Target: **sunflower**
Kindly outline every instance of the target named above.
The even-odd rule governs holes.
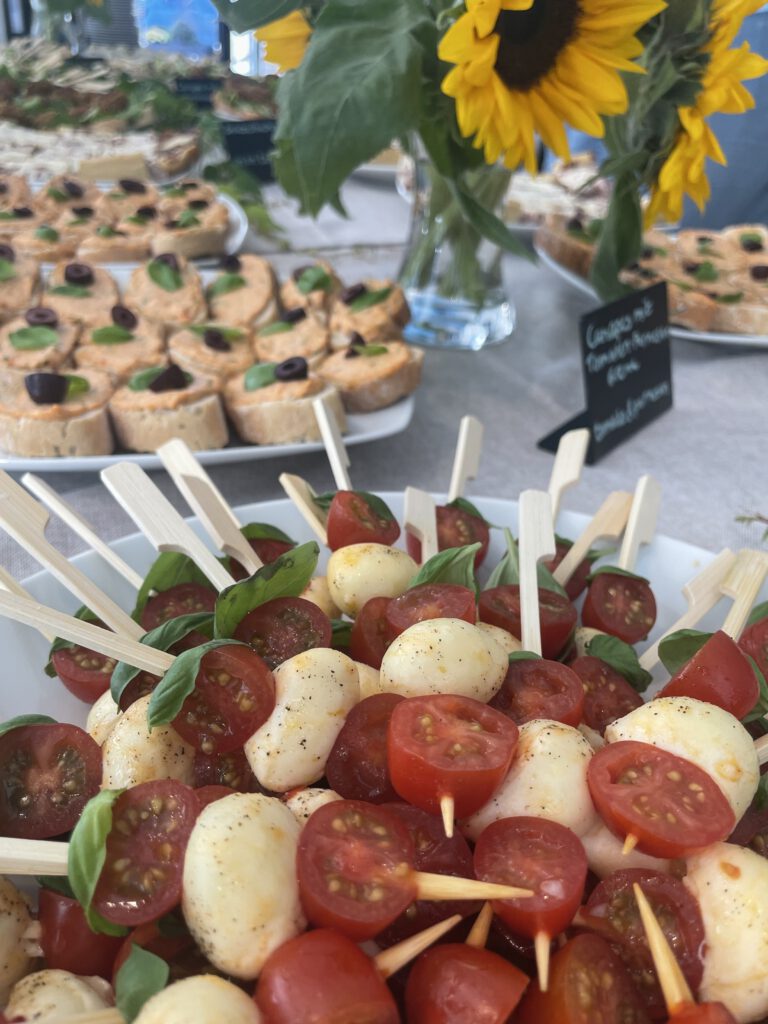
[[[283,72],[297,68],[301,63],[305,53],[312,28],[302,11],[296,10],[287,16],[262,27],[255,32],[256,39],[265,44],[265,56],[269,62],[277,65],[279,70]]]
[[[439,58],[455,65],[442,82],[442,91],[455,99],[459,128],[465,137],[474,136],[474,146],[483,149],[486,161],[493,164],[503,155],[507,167],[516,168],[522,161],[530,172],[536,172],[535,133],[562,159],[570,157],[564,123],[595,137],[604,136],[602,116],[624,113],[629,99],[620,72],[636,72],[642,70],[632,61],[644,51],[634,34],[666,5],[664,0],[466,0],[467,11],[448,29],[439,46]]]
[[[768,69],[768,61],[752,51],[747,43],[737,48],[731,47],[745,17],[762,7],[765,0],[713,0],[710,20],[710,31],[705,53],[708,58],[695,105],[678,109],[679,131],[673,147],[659,173],[646,214],[646,223],[651,226],[660,216],[673,224],[681,218],[686,194],[703,210],[712,193],[706,173],[707,157],[725,166],[726,160],[718,141],[706,119],[714,113],[737,114],[753,108],[755,99],[741,82],[762,76]]]

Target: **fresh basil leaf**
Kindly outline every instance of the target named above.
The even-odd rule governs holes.
[[[295,546],[296,542],[281,530],[269,524],[257,523],[250,523],[240,528],[242,534],[249,540],[274,540],[291,544]]]
[[[218,638],[232,636],[239,624],[250,611],[267,602],[280,597],[297,597],[302,593],[312,578],[319,556],[319,546],[315,541],[301,545],[283,554],[273,562],[265,565],[252,576],[223,590],[216,601],[214,635]]]
[[[136,225],[142,227],[146,225],[150,219],[150,218],[142,216],[138,214],[134,214],[126,218],[128,222]]]
[[[56,345],[58,341],[58,334],[56,330],[47,326],[26,326],[10,333],[9,339],[13,348],[20,351],[36,351]]]
[[[115,1006],[129,1024],[138,1016],[145,1003],[152,997],[164,989],[168,982],[170,971],[169,965],[165,960],[132,942],[130,953],[119,969],[115,979]]]
[[[49,289],[51,294],[77,298],[86,298],[91,297],[91,291],[86,287],[75,285],[64,284],[55,286]]]
[[[35,880],[41,887],[71,899],[77,899],[66,876],[36,876]]]
[[[251,367],[245,372],[244,379],[244,387],[246,391],[251,392],[271,385],[276,382],[276,376],[275,371],[277,363],[260,363]]]
[[[120,344],[134,340],[135,336],[133,332],[125,328],[118,325],[111,325],[94,329],[91,334],[91,339],[92,343],[100,345],[107,345]]]
[[[768,601],[767,601],[755,606],[748,617],[746,625],[751,626],[765,618],[768,618]]]
[[[150,730],[156,726],[170,723],[180,712],[185,699],[193,692],[202,659],[209,652],[223,646],[247,646],[238,641],[225,638],[217,638],[199,646],[183,652],[176,657],[173,663],[152,692],[148,709],[148,723]]]
[[[192,210],[183,210],[177,218],[177,224],[178,228],[184,229],[201,225],[200,224],[200,220]]]
[[[150,568],[138,593],[135,607],[131,615],[135,620],[139,621],[144,608],[152,593],[162,593],[182,583],[197,583],[209,588],[211,584],[205,575],[188,556],[175,552],[164,552],[159,555]]]
[[[747,244],[762,244],[763,240],[762,235],[758,232],[745,232],[739,235],[739,239],[742,245]]]
[[[41,240],[49,242],[58,242],[60,237],[59,232],[53,228],[47,225],[42,225],[35,230],[35,237]]]
[[[587,578],[589,583],[598,576],[602,574],[608,574],[626,577],[633,579],[641,580],[642,582],[649,583],[648,579],[635,573],[613,566],[601,566],[593,571]]]
[[[173,198],[179,198],[186,197],[187,194],[185,189],[177,186],[164,186],[163,191],[164,195]]]
[[[478,587],[474,572],[474,559],[481,546],[480,541],[470,545],[445,549],[439,552],[425,563],[409,583],[409,589],[419,585],[430,583],[455,584],[466,587],[477,594]]]
[[[694,276],[700,283],[709,283],[717,281],[720,275],[713,263],[710,261],[703,261],[695,272]]]
[[[294,329],[294,325],[284,321],[276,321],[260,329],[257,336],[261,337],[265,337],[280,333],[286,333]]]
[[[760,668],[755,660],[750,655],[746,655],[749,661],[758,683],[758,698],[754,708],[742,719],[743,724],[748,724],[757,721],[763,720],[768,712],[768,684]]]
[[[351,621],[340,619],[331,619],[332,631],[332,647],[337,650],[348,650],[351,642],[351,633],[353,625]]]
[[[46,192],[47,196],[58,203],[68,202],[69,196],[60,190],[53,187],[49,187]]]
[[[715,296],[715,301],[721,304],[738,304],[744,297],[744,292],[734,292],[736,293],[731,293]]]
[[[105,789],[92,798],[86,805],[71,835],[68,854],[68,877],[74,893],[82,907],[89,925],[92,931],[115,936],[127,934],[127,930],[104,920],[92,907],[93,896],[106,858],[106,840],[112,826],[112,811],[114,803],[124,790],[113,790]]]
[[[119,234],[116,229],[108,225],[100,225],[96,230],[97,237],[110,238],[115,237]]]
[[[147,266],[147,272],[149,277],[157,286],[166,291],[171,292],[175,292],[182,288],[183,282],[181,273],[163,261],[154,259]]]
[[[475,505],[463,497],[459,497],[448,503],[446,507],[460,510],[481,520],[488,525],[487,521]]]
[[[663,639],[659,645],[659,657],[670,675],[674,676],[704,645],[711,637],[712,633],[688,629],[676,631]]]
[[[0,737],[15,729],[31,725],[46,724],[56,724],[55,719],[45,715],[29,714],[15,717],[0,724]]]
[[[352,347],[357,354],[364,357],[369,358],[385,354],[387,354],[389,350],[386,345],[366,345],[362,346],[358,345],[353,345]]]
[[[82,226],[90,223],[89,218],[85,217],[78,217],[69,221],[67,226],[70,227]]]
[[[244,335],[242,329],[226,327],[215,324],[194,324],[186,328],[199,336],[204,336],[207,331],[212,330],[218,331],[226,341],[231,342],[238,341],[242,339]]]
[[[11,220],[17,220],[17,215],[12,211],[0,211],[0,220],[6,221]]]
[[[134,391],[140,391],[147,390],[149,386],[164,369],[164,367],[151,367],[134,373],[128,381],[128,388]]]
[[[354,492],[364,498],[376,516],[387,521],[394,521],[395,517],[391,510],[384,500],[377,495],[369,492],[361,491]]]
[[[68,383],[67,385],[66,400],[68,400],[90,391],[90,384],[87,379],[79,375],[67,374],[66,376]]]
[[[486,590],[499,586],[512,585],[519,585],[520,580],[519,571],[519,557],[517,543],[509,530],[505,527],[504,532],[507,548],[507,552],[492,572],[485,586]],[[544,564],[540,562],[537,566],[537,582],[539,588],[551,591],[567,597],[566,591],[557,582]]]
[[[214,298],[238,290],[246,285],[246,280],[241,275],[234,273],[223,273],[215,281],[210,284],[207,290],[208,298]]]
[[[0,282],[4,282],[16,278],[16,272],[14,264],[10,261],[5,259],[0,259]]]
[[[139,642],[155,649],[167,652],[178,642],[196,630],[203,632],[208,636],[212,634],[213,620],[213,612],[198,612],[176,617],[169,620],[142,636]],[[113,699],[118,704],[127,685],[140,674],[141,670],[124,662],[118,662],[111,676],[110,688]]]
[[[322,511],[326,513],[329,511],[331,503],[337,492],[335,491],[314,495],[312,499],[314,504]]]
[[[385,288],[372,291],[367,291],[356,298],[349,305],[350,311],[354,313],[361,312],[373,306],[385,301],[392,293],[392,287],[385,287]]]
[[[57,678],[57,673],[52,663],[52,655],[57,651],[64,649],[71,649],[80,646],[70,641],[57,637],[53,641],[49,651],[49,658],[44,670],[47,675],[52,678]],[[86,606],[80,606],[74,614],[75,618],[88,622],[98,622],[98,618]]]
[[[306,268],[299,277],[296,283],[299,291],[305,295],[315,291],[321,290],[327,292],[331,290],[332,286],[332,279],[326,270],[322,266],[317,265]]]
[[[587,645],[588,654],[604,661],[625,678],[638,693],[644,693],[652,680],[652,675],[640,665],[637,653],[634,647],[616,637],[607,635],[597,635]]]
[[[525,660],[537,659],[542,660],[542,656],[534,652],[521,650],[510,653],[508,656],[509,663]]]

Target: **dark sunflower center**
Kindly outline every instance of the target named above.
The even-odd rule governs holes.
[[[575,34],[580,10],[578,0],[534,0],[533,6],[527,11],[501,11],[495,27],[500,40],[495,69],[501,79],[509,88],[524,91],[531,89],[554,67],[558,56]]]

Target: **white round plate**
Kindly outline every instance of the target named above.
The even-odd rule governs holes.
[[[680,340],[693,341],[716,345],[741,346],[764,348],[768,347],[768,336],[697,331],[675,325],[670,325],[670,336]],[[534,243],[534,249],[540,261],[573,287],[598,302],[599,298],[590,283],[572,271],[558,263],[555,259],[538,245]]]
[[[17,715],[38,713],[81,725],[85,722],[88,707],[73,697],[58,680],[48,678],[43,672],[49,646],[45,639],[31,629],[0,618],[0,648],[3,652],[5,684],[0,692],[0,721]],[[701,570],[713,557],[712,553],[684,542],[658,535],[650,546],[641,549],[636,570],[650,579],[658,604],[658,620],[649,640],[654,640],[680,616],[686,607],[681,591],[684,584]],[[241,523],[259,521],[277,524],[298,542],[314,539],[295,507],[287,499],[241,506],[235,510]],[[133,607],[135,594],[127,583],[119,577],[91,551],[71,560],[127,610]],[[41,572],[24,582],[24,586],[41,602],[56,609],[73,612],[80,603],[47,572]],[[133,534],[110,545],[139,572],[144,573],[156,556],[148,541],[141,535]],[[511,501],[477,498],[473,500],[490,522],[517,530],[517,503]],[[579,535],[589,518],[583,514],[563,512],[558,519],[558,532],[573,538]],[[485,570],[486,575],[505,552],[501,529],[492,531],[492,542]],[[402,520],[403,507],[402,493],[381,493],[397,517]],[[718,606],[700,628],[716,628],[725,615],[724,606]],[[200,537],[205,536],[197,520],[189,520]],[[321,566],[325,565],[328,552],[322,552]]]

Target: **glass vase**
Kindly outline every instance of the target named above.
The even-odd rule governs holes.
[[[502,280],[502,250],[484,238],[464,217],[450,184],[425,157],[415,159],[411,231],[399,278],[411,306],[412,319],[405,332],[407,340],[414,344],[446,348],[477,350],[509,340],[514,328],[516,316],[514,306],[505,292]],[[486,209],[498,214],[512,173],[500,166],[483,166],[465,174],[463,181],[467,191]]]

